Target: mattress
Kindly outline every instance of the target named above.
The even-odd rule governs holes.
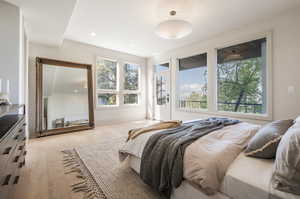
[[[212,196],[209,196],[205,194],[198,189],[194,186],[185,180],[184,180],[181,185],[181,186],[176,189],[172,191],[171,198],[172,199],[181,199],[185,198],[190,199],[230,199],[230,198],[219,192],[216,194]],[[140,165],[141,159],[137,157],[133,156],[129,156],[129,163],[132,169],[139,174],[140,169]]]
[[[171,199],[180,199],[184,198],[195,199],[300,199],[300,196],[288,193],[283,192],[273,189],[270,183],[272,175],[273,164],[273,160],[264,160],[255,158],[247,157],[242,152],[238,157],[232,164],[229,168],[225,176],[220,190],[217,194],[211,196],[205,195],[202,191],[192,184],[185,180],[183,182],[177,189],[173,190],[172,194]],[[131,168],[139,174],[140,169],[140,165],[141,159],[134,156],[130,156],[129,161]]]
[[[221,191],[222,192],[234,199],[300,199],[300,195],[296,195],[276,190],[272,187],[271,182],[274,160],[268,160],[248,157],[242,152],[237,158],[231,165],[228,170],[222,184]]]

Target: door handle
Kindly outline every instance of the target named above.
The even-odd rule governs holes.
[[[170,95],[168,93],[166,99],[167,99],[167,103],[169,103],[170,99]]]

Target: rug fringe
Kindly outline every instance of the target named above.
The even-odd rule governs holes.
[[[76,177],[80,179],[80,182],[72,184],[71,187],[73,192],[77,193],[79,192],[83,192],[84,194],[83,199],[107,199],[106,195],[101,191],[103,190],[96,191],[94,187],[95,186],[92,186],[89,180],[88,176],[83,173],[82,165],[78,162],[77,156],[74,150],[66,150],[61,152],[65,155],[63,155],[63,164],[66,170],[65,173],[66,174],[76,173]]]

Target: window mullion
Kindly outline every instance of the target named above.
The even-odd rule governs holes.
[[[118,64],[118,76],[117,74],[118,82],[118,91],[117,89],[118,93],[117,96],[119,104],[119,106],[123,106],[124,104],[123,96],[124,80],[124,63],[121,61],[119,61]]]
[[[217,50],[215,49],[210,49],[208,52],[208,64],[207,62],[208,68],[208,97],[207,95],[208,101],[208,110],[209,112],[213,112],[217,111]]]

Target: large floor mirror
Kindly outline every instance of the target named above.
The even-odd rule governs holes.
[[[37,117],[36,127],[38,136],[43,136],[64,133],[94,128],[93,94],[92,73],[92,66],[87,64],[81,64],[55,60],[43,58],[36,58],[37,70],[37,109],[36,113]]]

